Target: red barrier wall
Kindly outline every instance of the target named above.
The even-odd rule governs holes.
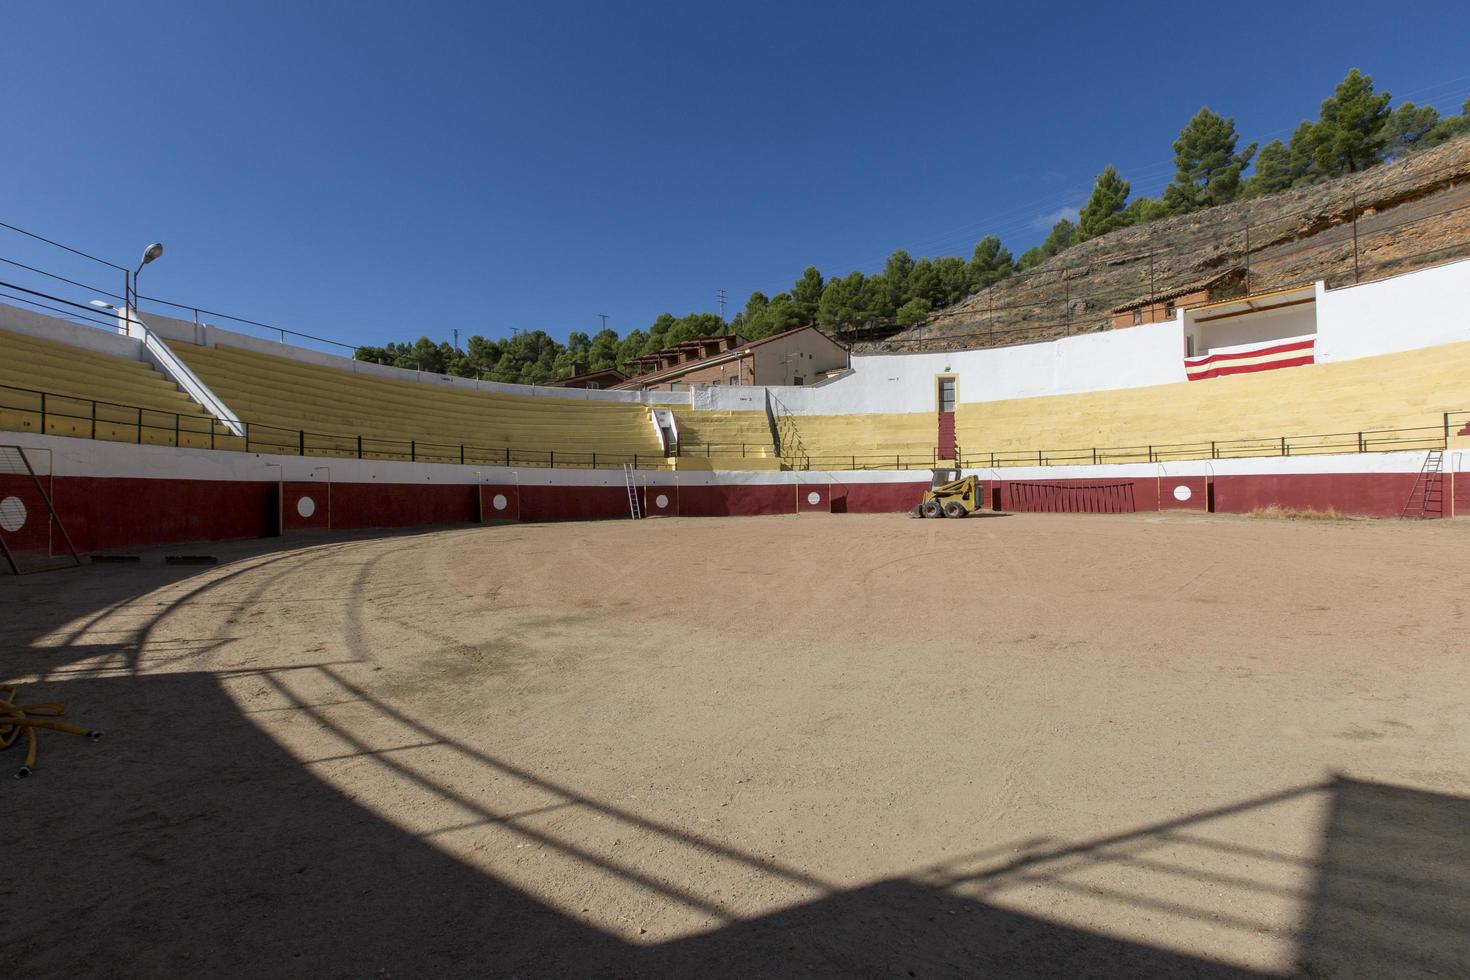
[[[259,537],[274,533],[278,506],[284,530],[385,528],[467,523],[482,519],[540,521],[625,518],[629,508],[624,486],[549,486],[353,483],[241,481],[81,477],[53,477],[51,484],[56,509],[80,552],[147,547],[179,542]],[[732,516],[792,514],[802,511],[873,513],[906,511],[920,501],[927,480],[900,483],[824,482],[739,483],[638,488],[648,516]],[[1271,505],[1318,509],[1334,508],[1345,513],[1390,517],[1399,515],[1414,483],[1415,473],[1377,474],[1264,474],[1215,477],[1210,488],[1217,511],[1240,513]],[[1018,482],[1085,485],[1131,483],[1136,511],[1170,508],[1204,511],[1207,499],[1204,477],[1149,477],[1132,480],[1059,480]],[[44,504],[29,488],[20,486],[1,493],[22,497],[30,517],[15,543],[32,549],[50,546]],[[1457,513],[1470,517],[1470,479],[1460,479],[1453,489]],[[1173,492],[1178,485],[1190,489],[1189,499],[1180,502]],[[300,513],[299,502],[308,497],[314,502],[309,515]],[[1010,498],[1008,481],[1000,484],[1003,507]],[[808,503],[806,494],[818,493],[818,504]]]

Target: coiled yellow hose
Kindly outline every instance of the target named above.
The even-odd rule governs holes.
[[[101,738],[104,733],[55,720],[64,714],[64,705],[58,702],[18,705],[14,703],[17,691],[15,686],[0,685],[0,750],[7,749],[17,742],[23,733],[26,739],[27,749],[25,762],[16,774],[16,779],[31,775],[35,765],[38,747],[37,729],[50,729],[84,736],[94,740]]]

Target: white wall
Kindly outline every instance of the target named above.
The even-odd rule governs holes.
[[[142,343],[139,339],[125,336],[108,327],[95,327],[0,303],[0,328],[19,333],[131,360],[144,360]]]
[[[770,388],[783,414],[806,415],[935,412],[935,376],[942,374],[958,374],[958,401],[969,403],[1180,382],[1185,381],[1181,322],[1173,321],[1068,338],[1052,342],[990,349],[935,353],[852,355],[852,372],[815,386]],[[706,398],[710,407],[739,410],[734,389],[727,388]]]
[[[1333,362],[1470,340],[1470,259],[1409,273],[1385,280],[1318,293],[1318,339],[1315,356],[1319,362]]]
[[[34,468],[43,475],[267,482],[286,481],[456,485],[494,483],[533,486],[625,486],[622,470],[481,467],[438,464],[288,456],[120,443],[22,433],[5,433],[6,442],[25,447]],[[1414,473],[1424,464],[1423,451],[1289,457],[1264,457],[1087,466],[968,468],[963,471],[987,479],[1125,479],[1268,474]],[[819,484],[827,480],[849,485],[864,483],[911,483],[929,480],[928,470],[846,471],[637,471],[639,485],[661,486]],[[1444,472],[1470,471],[1470,454],[1446,454]]]

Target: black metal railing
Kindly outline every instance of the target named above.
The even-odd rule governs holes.
[[[0,384],[0,429],[185,448],[204,448],[314,457],[489,466],[598,469],[606,468],[671,469],[673,464],[661,454],[482,446],[411,439],[389,439],[357,434],[333,434],[247,421],[238,422],[245,435],[236,435],[224,422],[204,415],[178,413],[35,389]],[[1319,434],[1265,436],[1192,442],[1068,449],[1005,450],[956,453],[955,463],[965,468],[1074,465],[1176,461],[1445,449],[1453,433],[1470,426],[1470,409],[1442,412],[1434,425]],[[933,468],[942,461],[938,447],[925,452],[903,451],[854,454],[794,454],[780,457],[783,467],[800,470],[900,470]],[[677,447],[676,457],[773,458],[773,446],[747,443],[698,443]]]

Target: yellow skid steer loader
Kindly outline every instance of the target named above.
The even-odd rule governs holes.
[[[935,469],[931,488],[925,492],[923,499],[911,512],[914,516],[929,518],[962,518],[979,508],[979,482],[975,476],[959,477],[959,469]]]

